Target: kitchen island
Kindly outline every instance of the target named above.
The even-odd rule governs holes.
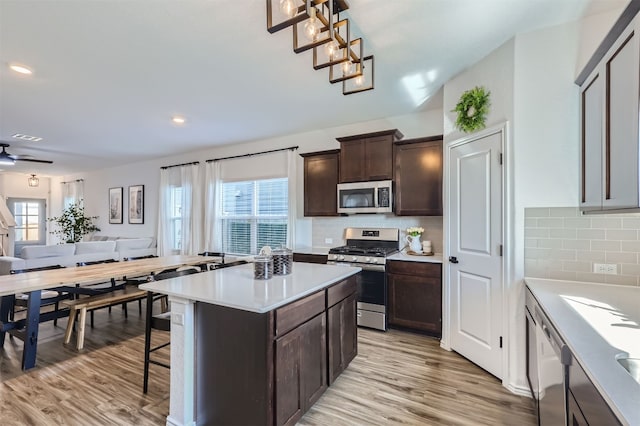
[[[361,268],[301,263],[295,262],[291,274],[258,281],[253,276],[253,265],[249,264],[145,284],[139,288],[169,296],[171,304],[171,376],[169,425],[224,424],[294,424],[313,404],[357,354],[356,303],[356,275]]]

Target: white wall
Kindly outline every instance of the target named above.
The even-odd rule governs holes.
[[[335,138],[357,134],[398,128],[404,135],[406,139],[442,134],[442,109],[436,109],[411,114],[357,123],[241,144],[222,146],[200,151],[187,153],[169,158],[160,158],[140,163],[60,177],[60,182],[83,178],[85,183],[85,209],[87,214],[100,216],[96,222],[103,235],[126,236],[136,237],[156,235],[157,227],[158,192],[160,167],[194,161],[200,161],[202,165],[208,159],[252,153],[292,146],[299,146],[299,153],[311,152],[339,148],[339,144]],[[144,224],[128,224],[125,213],[124,224],[108,224],[108,188],[123,186],[126,196],[129,185],[145,184],[145,201]],[[303,217],[303,180],[302,159],[299,157],[298,178],[298,204],[299,220],[296,226],[297,238],[296,245],[312,245],[313,219]],[[267,166],[277,166],[264,156]],[[56,204],[54,214],[60,211],[60,205]],[[129,203],[125,199],[125,211]],[[60,198],[59,193],[52,196]]]
[[[491,92],[491,110],[487,122],[487,127],[509,120],[511,128],[510,182],[512,186],[511,218],[513,239],[504,243],[511,246],[513,261],[513,276],[506,281],[510,310],[506,313],[505,324],[508,328],[507,345],[508,369],[503,378],[510,389],[522,391],[526,388],[523,308],[524,304],[522,279],[524,275],[524,209],[530,207],[576,206],[578,201],[579,121],[578,89],[573,81],[588,59],[589,52],[593,52],[619,12],[613,12],[600,16],[590,16],[587,21],[570,23],[520,35],[505,44],[468,70],[446,83],[444,93],[444,119],[445,143],[458,139],[462,135],[454,129],[455,114],[451,112],[462,92],[478,85],[485,85]],[[597,29],[587,37],[582,38],[587,27]]]

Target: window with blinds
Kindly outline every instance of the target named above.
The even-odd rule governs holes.
[[[178,186],[171,186],[169,190],[169,195],[170,211],[169,218],[171,230],[171,244],[173,250],[180,250],[182,245],[182,187]]]
[[[285,246],[286,242],[288,214],[288,179],[284,178],[274,179],[237,182],[226,182],[222,184],[222,211],[221,216],[223,239],[223,252],[237,254],[257,254],[262,247],[266,245],[273,247]]]

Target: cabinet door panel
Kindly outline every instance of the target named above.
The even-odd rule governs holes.
[[[427,278],[416,276],[388,274],[389,310],[389,324],[412,328],[430,332],[441,336],[441,315],[442,311],[441,292],[441,279]]]
[[[602,145],[603,101],[602,97],[603,89],[603,79],[598,72],[587,84],[581,95],[581,112],[582,126],[581,131],[582,155],[580,167],[581,171],[581,195],[580,206],[582,210],[598,210],[602,208],[602,193],[603,189],[602,168]]]
[[[340,182],[357,182],[367,180],[365,176],[364,147],[365,140],[353,140],[355,141],[342,142],[340,152]]]
[[[408,215],[412,216],[423,215],[441,216],[443,211],[442,200],[443,170],[442,155],[442,140],[395,145],[395,180],[396,184],[395,193],[395,215]]]
[[[380,137],[365,139],[365,180],[386,180],[393,179],[393,164],[392,157],[393,153],[392,136],[382,136]]]
[[[607,92],[605,118],[606,127],[604,177],[605,181],[603,208],[608,209],[638,207],[638,80],[639,66],[638,53],[638,35],[632,32],[621,37],[622,42],[608,59],[606,63],[606,88]]]
[[[319,398],[327,388],[327,362],[326,339],[326,314],[321,314],[312,319],[299,328],[303,337],[300,355],[301,359],[302,382],[301,387],[304,411],[307,411]]]
[[[353,294],[332,307],[328,311],[328,322],[327,326],[328,330],[329,376],[329,385],[331,385],[335,380],[347,367],[357,354],[357,336],[356,313],[356,295]]]
[[[302,399],[302,393],[301,384],[302,380],[301,351],[303,335],[299,327],[281,338],[276,340],[275,357],[275,371],[276,381],[275,385],[276,399],[276,425],[290,424],[294,424],[302,415],[304,411],[304,402]]]
[[[337,151],[332,153],[324,154],[311,155],[304,158],[304,216],[337,216],[337,186],[339,174],[339,155]]]

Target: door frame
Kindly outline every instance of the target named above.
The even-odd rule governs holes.
[[[513,282],[514,237],[513,226],[514,221],[513,202],[513,188],[511,142],[510,123],[506,121],[502,123],[464,137],[445,143],[443,169],[444,176],[443,193],[443,235],[444,239],[443,262],[443,322],[442,337],[440,346],[444,349],[451,351],[450,343],[451,325],[451,297],[449,265],[448,259],[450,255],[451,237],[449,216],[450,208],[449,189],[450,181],[449,177],[451,153],[453,148],[499,133],[501,137],[502,167],[501,173],[502,183],[502,224],[503,246],[502,279],[501,287],[502,291],[501,299],[503,320],[501,321],[503,342],[502,350],[502,383],[506,388],[510,380],[509,366],[511,338],[513,332],[511,322],[507,320],[512,317],[515,309],[509,305],[509,291]]]

